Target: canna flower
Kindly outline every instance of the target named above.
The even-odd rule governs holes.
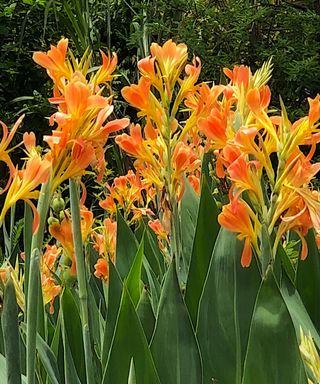
[[[117,136],[116,141],[120,148],[136,159],[134,165],[141,178],[154,187],[159,197],[157,204],[159,210],[163,211],[162,219],[164,227],[170,226],[171,215],[170,211],[181,199],[184,189],[184,178],[194,175],[195,183],[201,164],[201,159],[204,152],[202,148],[203,139],[199,134],[196,118],[203,115],[196,104],[200,105],[197,82],[201,71],[201,63],[199,58],[195,57],[192,64],[187,64],[187,46],[183,44],[177,44],[170,40],[161,46],[153,42],[150,51],[152,55],[139,61],[138,66],[141,76],[139,82],[123,89],[122,94],[125,100],[138,110],[137,116],[142,118],[141,125],[131,125],[130,134],[125,133]],[[181,107],[185,110],[185,104],[188,108],[183,121],[179,120]],[[208,91],[208,87],[199,87],[204,93]],[[217,91],[208,101],[218,97]],[[104,202],[111,206],[111,200]],[[142,207],[143,212],[147,207]]]
[[[244,88],[248,88],[250,82],[252,78],[252,74],[250,68],[246,66],[242,65],[240,66],[236,66],[231,70],[227,68],[223,69],[224,74],[230,79],[233,85],[237,85],[239,87],[243,86]]]
[[[56,245],[50,246],[48,243],[46,246],[46,250],[43,255],[40,265],[41,273],[41,280],[42,286],[43,300],[45,305],[50,303],[50,308],[49,310],[50,314],[54,314],[54,308],[53,304],[56,297],[60,294],[62,289],[60,285],[56,281],[54,277],[54,273],[56,272],[55,264],[57,260],[61,253],[62,249],[57,247]]]
[[[49,225],[49,231],[52,236],[60,243],[64,251],[64,255],[71,261],[71,267],[70,271],[71,275],[76,276],[76,263],[74,251],[74,247],[72,227],[72,223],[69,216],[66,212],[65,215],[61,222],[55,222]],[[84,206],[80,207],[81,230],[82,238],[83,242],[85,242],[92,230],[93,222],[93,213]]]
[[[150,49],[151,55],[155,58],[160,71],[170,96],[175,83],[187,60],[188,55],[187,50],[187,46],[184,44],[175,44],[170,38],[162,47],[155,43],[152,43]]]
[[[19,272],[19,263],[17,259],[15,266],[14,268],[8,261],[3,261],[5,262],[1,265],[0,272],[0,282],[5,285],[7,282],[9,278],[11,278],[14,286],[16,295],[17,303],[20,309],[23,311],[25,310],[25,296],[23,288],[24,279],[24,275],[20,273]]]
[[[33,211],[34,217],[32,229],[34,233],[37,231],[39,223],[39,215],[34,205],[31,200],[39,197],[39,192],[36,188],[40,185],[47,182],[50,174],[51,165],[50,161],[43,159],[38,155],[35,155],[26,161],[25,167],[21,170],[16,169],[14,173],[12,182],[8,190],[6,197],[0,216],[0,223],[2,223],[6,213],[18,200],[22,199],[29,204]]]
[[[97,261],[97,262],[94,267],[95,269],[94,275],[98,278],[102,279],[106,281],[108,280],[109,272],[108,262],[107,260],[103,258],[99,258]]]
[[[93,82],[97,84],[103,84],[111,81],[113,76],[112,75],[116,68],[118,60],[116,54],[112,52],[112,57],[110,54],[106,55],[101,49],[100,53],[102,57],[102,65],[95,75],[94,78]]]
[[[308,118],[310,126],[313,126],[320,118],[320,95],[318,94],[314,99],[308,98],[309,108]]]
[[[103,226],[95,229],[92,234],[93,245],[99,255],[99,259],[95,265],[95,276],[102,279],[106,281],[108,280],[109,272],[109,267],[108,265],[109,261],[115,263],[116,249],[116,239],[117,223],[113,221],[109,218],[108,218],[103,221]]]
[[[252,200],[257,204],[264,205],[264,200],[262,191],[261,186],[261,165],[256,161],[249,161],[245,159],[244,155],[241,155],[228,166],[227,171],[229,175],[230,179],[233,183],[238,192],[249,191],[247,192],[252,193]]]
[[[215,110],[213,115],[212,113],[208,118],[199,118],[198,123],[199,129],[205,134],[208,139],[212,141],[212,149],[222,149],[227,143],[228,138],[227,135],[227,122],[225,118],[221,114],[218,110]]]
[[[125,219],[126,219],[131,223],[140,220],[143,215],[153,215],[152,210],[148,208],[148,204],[154,199],[155,193],[153,187],[145,180],[141,179],[139,175],[130,170],[127,175],[122,176],[115,178],[112,185],[106,184],[107,192],[107,197],[99,202],[100,206],[106,210],[110,216],[114,216],[119,209],[123,211]]]
[[[52,163],[52,175],[51,194],[53,194],[57,187],[67,179],[73,177],[81,177],[89,166],[93,167],[98,173],[98,182],[102,179],[105,169],[104,148],[110,134],[126,127],[129,123],[129,119],[109,120],[113,110],[111,88],[107,85],[114,77],[113,73],[117,64],[117,58],[115,54],[107,55],[101,51],[102,65],[95,71],[90,70],[91,54],[87,50],[79,62],[71,53],[67,55],[68,40],[64,39],[58,43],[57,47],[53,46],[47,53],[38,52],[34,53],[34,60],[43,67],[47,69],[49,76],[54,80],[54,88],[53,97],[48,100],[57,107],[57,111],[51,116],[49,121],[51,125],[56,125],[50,136],[45,136],[43,140],[48,143],[50,149],[46,156]]]
[[[0,120],[0,124],[2,128],[3,134],[0,143],[0,161],[5,162],[9,169],[9,178],[7,183],[2,193],[7,190],[12,180],[14,173],[14,166],[9,156],[9,154],[10,150],[8,148],[13,138],[16,131],[21,124],[24,117],[24,115],[22,115],[15,123],[13,127],[9,133],[9,131],[7,126],[1,121]]]
[[[55,81],[59,79],[60,77],[64,77],[68,78],[70,75],[70,71],[66,62],[65,62],[68,46],[68,39],[61,39],[58,43],[56,47],[52,45],[50,49],[47,53],[39,52],[35,52],[33,55],[33,60],[38,64],[43,67],[47,69],[48,75]]]
[[[252,259],[252,252],[251,243],[257,250],[257,240],[258,236],[257,234],[260,230],[260,226],[256,216],[248,205],[243,201],[238,199],[238,197],[231,197],[231,201],[228,205],[224,206],[221,213],[218,217],[218,223],[229,231],[238,233],[237,238],[240,240],[244,240],[244,246],[241,258],[241,265],[244,267],[249,267]]]

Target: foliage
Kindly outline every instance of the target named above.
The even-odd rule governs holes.
[[[130,30],[131,40],[118,51],[140,58],[150,52],[151,56],[138,60],[138,70],[130,68],[132,83],[122,89],[122,95],[129,104],[128,112],[140,122],[131,124],[129,132],[122,132],[130,123],[128,118],[115,119],[112,88],[118,55],[101,51],[101,61],[84,47],[100,45],[98,27],[89,34],[89,27],[94,20],[87,7],[89,3],[25,1],[30,11],[44,6],[47,29],[51,7],[63,15],[59,19],[75,36],[73,51],[69,47],[69,41],[63,38],[47,52],[36,51],[33,60],[46,70],[53,84],[53,96],[49,100],[55,109],[49,118],[53,129],[50,134],[25,133],[17,148],[13,138],[24,120],[22,115],[11,129],[1,123],[0,160],[9,170],[0,217],[5,239],[5,252],[0,270],[0,288],[4,297],[0,331],[0,377],[4,382],[33,384],[60,383],[220,383],[252,384],[315,383],[319,374],[320,322],[319,300],[320,268],[318,244],[320,228],[319,192],[312,189],[311,182],[320,168],[312,159],[319,139],[320,95],[309,99],[308,114],[292,123],[282,100],[279,111],[270,109],[271,93],[267,84],[271,77],[272,65],[268,60],[255,72],[243,65],[224,70],[225,79],[216,68],[203,71],[197,56],[188,62],[187,45],[169,40],[163,46],[153,42],[149,50],[148,40],[155,35],[161,40],[169,33],[179,33],[203,51],[204,60],[229,60],[236,47],[244,58],[250,52],[253,66],[259,66],[262,58],[254,41],[255,49],[237,44],[254,38],[265,38],[264,24],[271,20],[274,7],[294,18],[296,9],[277,4],[234,3],[230,0],[208,8],[208,1],[195,1],[187,8],[179,1],[174,1],[169,13],[165,2],[146,2],[139,8],[137,3],[109,2],[108,13],[111,22],[115,7],[119,5],[119,32]],[[224,32],[234,36],[217,56],[201,40],[211,41],[211,35],[195,39],[196,27],[207,23],[207,30],[216,17],[224,40]],[[106,163],[105,152],[109,136],[113,136],[112,147],[120,168],[131,167],[127,173],[111,179]],[[16,218],[16,203],[24,200],[24,224]],[[89,174],[94,198],[88,198],[83,178]],[[159,12],[167,28],[162,32],[154,19]],[[300,85],[298,70],[286,73],[288,78]],[[124,15],[133,12],[133,22],[122,29]],[[299,111],[291,102],[290,89],[287,96],[294,115]],[[229,20],[230,31],[222,28],[224,17]],[[212,79],[219,74],[222,82],[212,86]],[[317,14],[310,11],[303,15],[313,20]],[[13,152],[23,159],[20,165],[14,159]],[[271,29],[277,44],[281,38]],[[208,74],[210,82],[198,82]],[[5,17],[13,13],[3,7]],[[127,152],[126,165],[120,164]],[[75,14],[80,24],[74,25]]]

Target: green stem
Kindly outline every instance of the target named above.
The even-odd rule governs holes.
[[[72,226],[73,238],[76,262],[77,277],[79,290],[80,312],[82,326],[84,346],[86,373],[86,380],[87,384],[93,383],[92,358],[92,353],[90,339],[88,308],[88,300],[87,285],[85,265],[85,261],[83,251],[81,228],[80,208],[79,201],[79,195],[78,186],[75,180],[71,179],[69,180],[70,192],[70,200],[71,208]]]
[[[10,258],[11,258],[13,250],[13,245],[14,247],[12,240],[13,240],[12,237],[14,236],[12,236],[15,223],[15,216],[16,206],[15,204],[11,207],[10,214],[10,250],[9,254]],[[14,261],[13,266],[15,263]]]
[[[50,182],[46,182],[48,183],[42,184],[38,201],[37,208],[40,220],[38,230],[32,237],[31,246],[31,254],[37,248],[41,254],[44,232],[50,201],[51,196],[50,195]],[[30,263],[30,259],[26,257],[25,272],[25,293],[27,297],[28,291],[29,275]]]
[[[40,284],[39,261],[39,249],[34,249],[31,256],[30,266],[29,283],[28,285],[30,289],[28,290],[27,301],[27,306],[28,310],[26,311],[27,323],[26,348],[27,377],[27,384],[35,384],[35,371],[36,349],[36,342],[38,310],[38,299],[39,297],[38,292]]]

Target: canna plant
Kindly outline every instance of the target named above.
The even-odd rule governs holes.
[[[0,147],[0,159],[6,163],[10,171],[5,200],[0,216],[7,239],[14,236],[14,206],[19,199],[25,200],[24,253],[15,259],[10,252],[0,270],[5,305],[1,315],[0,374],[4,383],[155,383],[224,383],[228,384],[275,383],[316,383],[318,374],[320,263],[316,237],[319,232],[319,192],[314,190],[311,183],[320,168],[312,159],[319,137],[320,97],[309,99],[309,114],[293,123],[289,120],[283,102],[281,112],[269,108],[271,93],[267,83],[271,77],[272,65],[269,61],[254,73],[246,65],[224,70],[229,82],[225,86],[198,82],[201,66],[198,57],[189,65],[186,45],[168,41],[162,46],[152,43],[149,56],[139,61],[140,82],[124,88],[122,94],[125,100],[138,111],[139,124],[132,122],[128,132],[116,135],[115,143],[134,160],[134,169],[111,180],[108,176],[104,152],[109,135],[130,126],[127,118],[110,120],[113,111],[111,82],[116,65],[116,56],[102,54],[102,66],[91,68],[91,53],[87,50],[81,59],[76,59],[68,47],[68,41],[63,39],[46,53],[34,53],[34,61],[45,68],[53,82],[53,97],[49,101],[58,107],[48,122],[55,127],[51,135],[43,138],[48,148],[37,148],[34,133],[24,134],[25,164],[19,171],[10,160],[10,141],[21,120],[9,131],[5,125]],[[213,167],[217,176],[228,189],[228,203],[220,209],[213,196],[216,187],[211,179]],[[90,202],[82,178],[89,171],[95,182],[97,206]],[[10,209],[10,233],[6,231],[5,218]],[[298,258],[294,259],[288,251],[291,243]],[[37,209],[31,200],[38,200]]]

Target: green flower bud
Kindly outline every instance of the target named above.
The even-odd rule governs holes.
[[[48,223],[48,225],[56,224],[60,224],[59,220],[54,217],[50,216],[47,221]]]
[[[59,214],[59,212],[63,211],[65,207],[65,203],[63,198],[60,196],[56,197],[55,197],[52,202],[52,207],[55,213],[58,214]]]

